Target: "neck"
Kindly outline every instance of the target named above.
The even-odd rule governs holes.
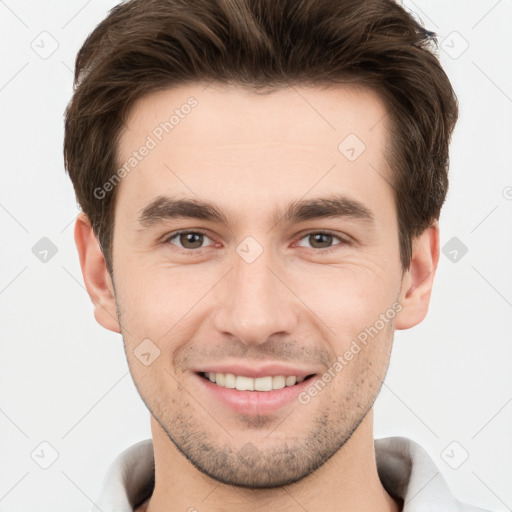
[[[266,507],[284,512],[296,511],[298,507],[313,512],[329,510],[339,510],[357,512],[372,510],[383,512],[398,512],[400,508],[383,487],[377,474],[373,436],[373,416],[371,410],[363,421],[342,448],[324,464],[311,474],[299,481],[287,486],[267,489],[246,489],[221,483],[200,472],[180,453],[157,422],[152,417],[151,422],[155,461],[155,488],[150,500],[138,511],[157,512],[191,511],[200,510],[204,512],[229,512],[244,509],[262,509]]]

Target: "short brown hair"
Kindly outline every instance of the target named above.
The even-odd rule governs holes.
[[[136,100],[148,93],[186,83],[203,81],[235,84],[255,91],[297,85],[333,85],[346,82],[371,87],[386,103],[390,120],[391,151],[386,156],[392,175],[399,233],[401,265],[404,271],[409,268],[412,255],[412,241],[438,219],[448,188],[449,142],[458,116],[457,98],[435,52],[437,45],[436,34],[425,29],[402,7],[392,0],[132,0],[116,6],[88,37],[77,55],[75,73],[75,91],[66,111],[64,149],[65,164],[73,184],[79,205],[90,220],[103,252],[109,272],[113,274],[112,245],[116,188],[99,200],[95,193],[115,172],[118,165],[117,150],[120,133],[130,108]]]

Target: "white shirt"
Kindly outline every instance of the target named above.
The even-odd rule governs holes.
[[[404,437],[392,437],[375,440],[375,446],[378,474],[383,486],[392,497],[404,499],[403,512],[485,512],[484,510],[458,501],[452,494],[440,472],[426,452],[416,443]],[[151,438],[137,443],[124,451],[113,461],[108,470],[98,498],[90,510],[95,511],[99,509],[103,512],[132,512],[152,494],[154,483],[154,465],[153,444]]]

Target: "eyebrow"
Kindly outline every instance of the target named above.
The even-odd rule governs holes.
[[[339,218],[343,217],[362,221],[370,226],[375,225],[375,216],[369,208],[359,201],[344,195],[338,195],[293,201],[286,209],[283,214],[281,210],[275,212],[271,218],[275,225],[283,221],[291,223],[327,218]],[[227,216],[213,204],[195,199],[181,199],[164,196],[159,196],[141,210],[137,219],[137,223],[141,228],[148,228],[168,219],[181,218],[191,218],[229,224]]]

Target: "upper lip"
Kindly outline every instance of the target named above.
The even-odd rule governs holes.
[[[212,373],[230,373],[239,376],[243,376],[255,378],[270,376],[291,376],[304,377],[316,374],[317,370],[313,368],[308,368],[286,365],[279,363],[267,363],[263,365],[258,365],[245,363],[215,364],[195,369],[197,373],[205,372]]]

